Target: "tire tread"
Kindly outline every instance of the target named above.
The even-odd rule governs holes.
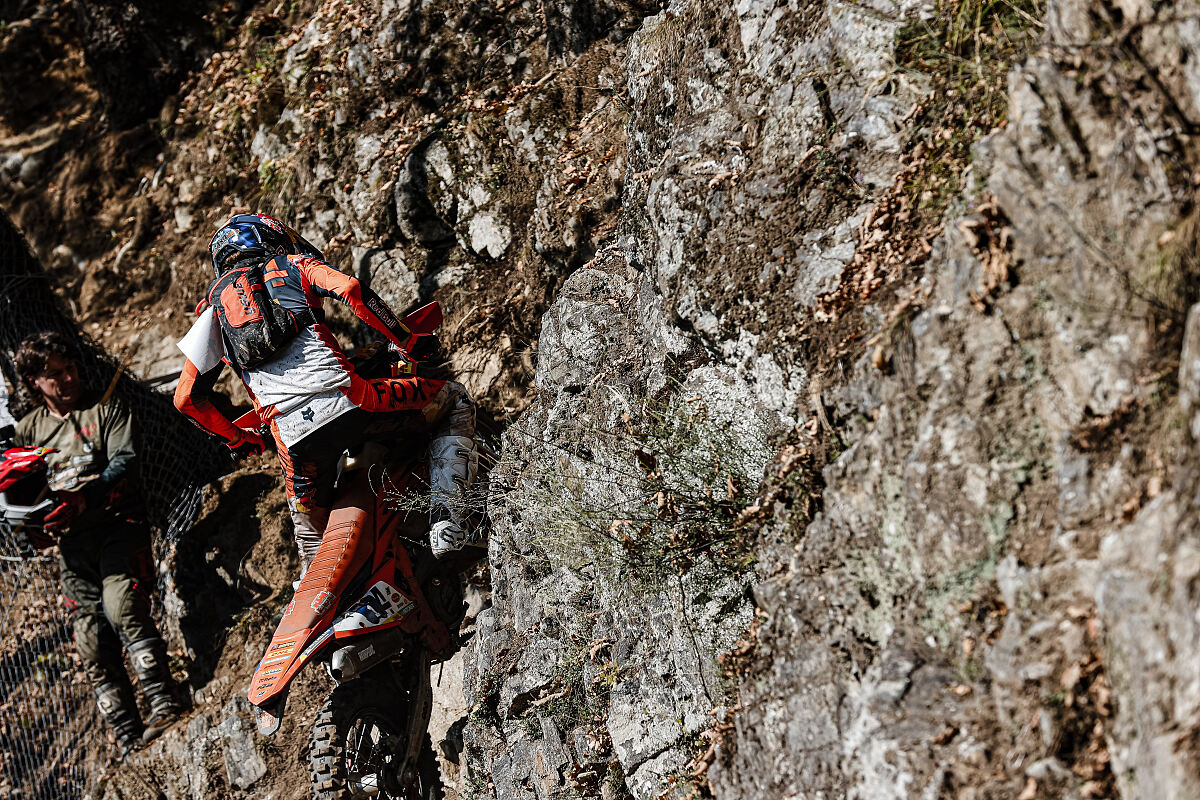
[[[348,777],[344,771],[344,740],[347,732],[363,705],[375,705],[382,687],[364,678],[339,685],[321,707],[313,723],[309,751],[309,762],[312,792],[315,800],[342,800],[350,796]],[[443,796],[440,775],[427,733],[418,762],[418,771],[423,785],[421,791],[413,793],[414,797],[419,794],[422,800],[440,800]]]
[[[334,699],[331,695],[322,706],[313,724],[310,751],[310,762],[311,782],[315,800],[341,800],[346,780],[344,775],[339,774],[342,754],[341,736],[334,712]]]

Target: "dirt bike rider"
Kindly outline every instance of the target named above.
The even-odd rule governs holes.
[[[40,405],[18,422],[13,442],[20,448],[44,450],[37,460],[56,507],[43,519],[46,533],[59,535],[60,580],[69,611],[74,641],[93,689],[102,716],[116,734],[122,755],[160,734],[181,712],[167,658],[167,648],[153,620],[147,588],[154,585],[150,535],[137,489],[134,420],[124,403],[80,382],[73,343],[58,333],[46,332],[25,339],[14,358],[18,373]],[[150,716],[144,728],[122,658],[123,638]],[[33,536],[28,538],[40,547],[54,544],[53,537]],[[6,451],[3,458],[8,461],[20,451]]]
[[[188,357],[175,394],[176,407],[239,454],[262,452],[264,442],[258,434],[238,428],[207,400],[224,362],[232,367],[247,389],[262,422],[269,426],[281,464],[303,572],[313,561],[329,518],[338,462],[344,449],[362,439],[376,414],[405,411],[429,439],[432,496],[430,545],[437,557],[477,542],[462,517],[462,503],[453,501],[476,479],[475,405],[461,384],[411,375],[369,381],[358,375],[325,322],[321,298],[336,298],[397,348],[402,348],[412,335],[376,294],[354,278],[328,266],[319,250],[284,223],[263,214],[238,214],[230,218],[213,236],[209,249],[215,277],[199,320],[179,346]]]

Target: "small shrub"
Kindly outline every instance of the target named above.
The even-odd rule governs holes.
[[[1200,300],[1200,207],[1196,207],[1182,219],[1176,228],[1164,234],[1156,256],[1148,261],[1141,275],[1130,279],[1130,291],[1148,305],[1153,322],[1170,324],[1182,327],[1191,306]]]
[[[1008,114],[1007,75],[1012,66],[1032,50],[1045,13],[1044,0],[937,0],[931,18],[911,21],[897,32],[894,57],[899,68],[921,74],[930,80],[930,91],[915,115],[908,148],[918,147],[923,168],[915,171],[907,186],[909,206],[922,220],[937,222],[953,199],[962,192],[961,175],[970,158],[970,149],[977,140],[998,127]]]
[[[736,573],[746,569],[750,530],[740,519],[755,495],[769,451],[765,439],[757,438],[753,428],[717,417],[699,396],[648,404],[637,414],[621,414],[614,429],[577,425],[572,445],[532,440],[520,429],[509,434],[514,444],[493,475],[494,508],[515,516],[522,542],[560,564],[577,569],[594,566],[657,584],[665,576],[687,571],[699,557],[715,559]]]

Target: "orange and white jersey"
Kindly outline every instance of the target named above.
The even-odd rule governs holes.
[[[225,351],[224,339],[211,309],[207,309],[179,345],[188,358],[176,395],[176,405],[204,428],[233,442],[239,436],[235,427],[196,393],[202,395],[215,381],[218,365],[225,363],[236,369],[264,423],[270,423],[277,439],[288,447],[323,425],[356,407],[374,411],[413,410],[423,408],[441,387],[443,381],[412,377],[368,381],[359,377],[324,321],[321,299],[329,296],[347,305],[358,317],[398,346],[402,346],[409,333],[382,300],[353,277],[337,271],[324,262],[308,256],[279,256],[263,264],[264,279],[272,299],[291,312],[310,311],[315,321],[281,347],[277,356],[253,369],[238,369]]]

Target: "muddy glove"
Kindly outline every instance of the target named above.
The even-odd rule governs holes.
[[[240,459],[263,453],[265,448],[265,443],[262,437],[256,433],[248,431],[244,431],[238,439],[232,442],[226,442],[226,444],[239,460]]]
[[[418,335],[408,354],[411,360],[420,361],[428,360],[433,357],[438,353],[440,346],[440,340],[436,334]]]
[[[86,501],[82,493],[78,491],[61,491],[56,493],[56,498],[58,505],[47,514],[44,525],[45,531],[57,533],[65,530],[86,508]]]

